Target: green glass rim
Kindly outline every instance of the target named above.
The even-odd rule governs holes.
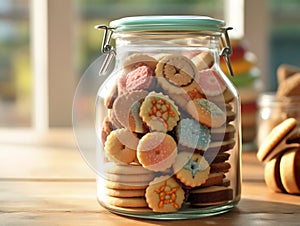
[[[115,31],[113,32],[140,31],[201,31],[220,32],[225,25],[225,21],[216,19],[206,16],[200,16],[184,15],[186,16],[181,15],[173,16],[142,16],[126,17],[112,21],[110,22],[109,27]]]

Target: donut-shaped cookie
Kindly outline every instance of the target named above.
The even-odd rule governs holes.
[[[177,154],[177,147],[176,143],[173,138],[169,135],[164,133],[158,132],[150,132],[143,136],[140,140],[137,147],[137,157],[140,163],[145,168],[154,171],[163,171],[169,168],[175,161]]]
[[[123,128],[121,129],[117,129],[113,131],[107,136],[106,141],[104,145],[104,149],[107,157],[111,160],[117,163],[122,164],[128,164],[135,161],[136,159],[136,149],[139,141],[137,137],[127,129]]]

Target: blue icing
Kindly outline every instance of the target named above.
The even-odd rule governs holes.
[[[211,140],[210,129],[206,126],[193,119],[186,118],[181,120],[178,126],[177,134],[178,138],[180,144],[187,146],[191,148],[206,150]]]
[[[197,172],[197,171],[202,170],[202,169],[198,163],[197,161],[191,159],[182,167],[189,170],[190,170],[190,173],[191,171],[193,177],[195,177],[195,176]]]

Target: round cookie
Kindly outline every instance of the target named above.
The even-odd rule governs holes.
[[[152,171],[163,171],[169,168],[175,161],[177,154],[177,145],[173,138],[169,135],[161,132],[150,132],[143,136],[140,140],[137,147],[137,156],[138,160],[142,165],[143,167]]]
[[[119,189],[103,188],[104,189],[104,193],[109,196],[116,197],[126,198],[129,197],[144,197],[145,195],[145,189],[139,189],[141,190],[135,189],[136,190],[128,189]]]
[[[182,152],[178,154],[177,160],[173,166],[176,177],[185,185],[191,187],[195,187],[205,183],[208,178],[210,171],[210,167],[207,161],[199,154],[195,154],[191,155],[191,153],[187,152]]]
[[[209,129],[204,125],[193,119],[185,118],[186,119],[181,119],[179,123],[178,124],[176,131],[177,139],[179,144],[189,148],[194,149],[206,150],[208,147],[211,140],[211,137]]]
[[[212,128],[211,131],[211,138],[212,142],[217,141],[223,141],[231,139],[233,139],[235,135],[236,130],[234,126],[235,125],[230,124],[226,124],[226,127]]]
[[[169,92],[173,93],[182,92],[178,88],[187,86],[192,83],[198,72],[194,64],[191,60],[184,56],[180,55],[174,55],[170,54],[161,58],[158,63],[156,67],[155,72],[157,79],[162,88]]]
[[[198,71],[199,71],[210,68],[214,63],[214,58],[211,52],[205,51],[204,51],[199,54],[198,54],[192,58],[192,61],[195,65]]]
[[[135,91],[124,93],[118,96],[114,102],[113,107],[113,113],[120,124],[131,131],[138,133],[144,133],[148,130],[147,129],[139,115],[140,111],[141,103],[148,94],[148,91],[139,90]]]
[[[285,190],[282,184],[282,182],[280,176],[280,164],[281,156],[272,159],[266,163],[264,170],[264,177],[266,185],[273,191],[278,192],[285,192]]]
[[[189,194],[188,201],[190,201],[192,206],[207,206],[220,204],[224,203],[233,199],[233,190],[230,188],[223,186],[210,186],[208,187],[191,190]]]
[[[153,211],[154,212],[160,212],[164,213],[171,212],[175,212],[179,209],[180,209],[183,203],[185,196],[184,190],[181,187],[176,181],[174,178],[167,176],[156,177],[152,182],[150,182],[149,186],[146,190],[146,194],[145,195],[148,205]]]
[[[287,97],[296,96],[300,96],[300,88],[299,90],[300,84],[300,72],[299,72],[287,78],[279,84],[277,91],[277,96],[280,97]]]
[[[107,196],[101,197],[101,201],[102,201],[106,204],[113,205],[111,206],[116,206],[126,208],[138,208],[147,207],[148,205],[145,198],[143,197],[116,197],[105,195]]]
[[[125,90],[128,92],[136,90],[150,90],[154,82],[153,70],[148,66],[141,66],[129,72],[126,76]]]
[[[196,79],[201,89],[203,94],[209,98],[209,97],[213,96],[217,96],[221,94],[225,91],[226,87],[226,86],[225,82],[221,79],[221,77],[216,70],[212,69],[209,69],[201,71],[198,74],[197,79]]]
[[[140,165],[134,164],[123,165],[119,165],[113,162],[107,162],[103,164],[102,169],[105,173],[118,174],[132,175],[141,174],[149,174],[153,172],[146,169]]]
[[[172,100],[167,96],[161,93],[157,93],[153,91],[148,94],[145,98],[140,108],[140,112],[139,114],[142,119],[152,131],[158,131],[165,132],[170,131],[176,126],[179,119],[180,114],[178,108]]]
[[[105,153],[107,157],[111,160],[120,164],[127,164],[135,161],[136,159],[136,150],[139,140],[135,135],[128,130],[124,128],[120,129],[118,129],[113,131],[108,135],[105,143],[104,146]]]
[[[293,194],[300,194],[300,150],[299,148],[295,148],[290,150],[289,150],[282,155],[280,162],[280,175],[283,186],[288,193]]]
[[[125,71],[129,72],[141,66],[147,66],[151,68],[153,72],[155,69],[157,64],[157,60],[154,58],[148,55],[139,53],[135,53],[135,54],[130,55],[124,62],[123,66],[125,70]]]
[[[297,123],[296,119],[292,118],[288,118],[278,125],[272,129],[272,130],[264,140],[260,146],[258,151],[257,153],[257,157],[259,161],[266,161],[271,159],[280,153],[281,150],[278,151],[278,153],[274,153],[274,148],[296,127]]]
[[[226,116],[225,112],[220,109],[217,105],[204,98],[199,98],[201,99],[197,99],[189,101],[187,105],[186,104],[187,111],[193,118],[197,120],[201,123],[208,126],[213,128],[222,126],[226,121]]]

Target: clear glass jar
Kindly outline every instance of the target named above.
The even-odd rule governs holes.
[[[300,123],[300,96],[284,97],[278,97],[275,93],[269,92],[271,93],[264,93],[259,96],[258,103],[259,110],[258,115],[257,121],[258,121],[257,144],[259,148],[262,143],[263,139],[267,136],[274,127],[282,122],[286,119],[291,117],[295,118]]]
[[[237,91],[219,66],[220,54],[225,56],[224,51],[230,50],[230,46],[221,46],[220,41],[223,37],[228,38],[224,22],[213,18],[197,16],[149,16],[145,17],[130,17],[112,21],[109,26],[97,26],[106,30],[103,49],[107,54],[102,70],[106,71],[111,60],[116,59],[113,70],[103,81],[98,90],[96,105],[96,128],[98,141],[97,148],[97,197],[100,204],[111,211],[123,215],[141,218],[156,219],[179,219],[196,218],[218,214],[228,211],[238,204],[240,199],[241,189],[241,170],[240,165],[241,143],[240,102]],[[115,49],[108,43],[111,36],[116,42]]]

